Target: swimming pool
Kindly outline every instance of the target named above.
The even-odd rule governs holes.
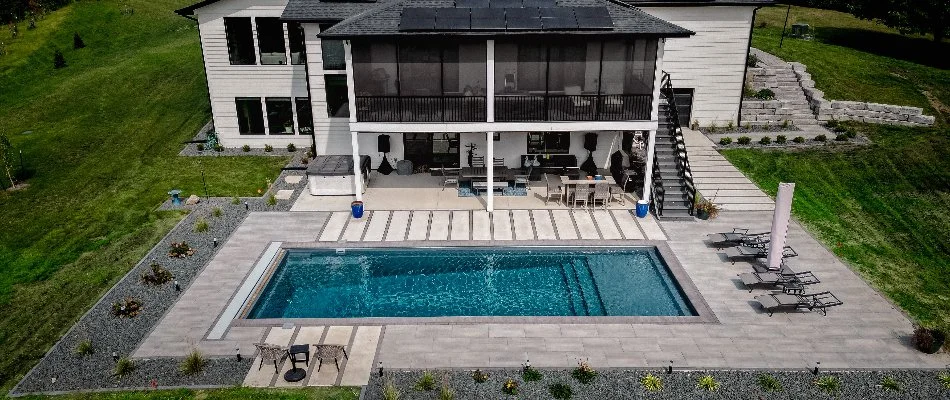
[[[339,251],[332,249],[287,249],[245,317],[249,319],[489,316],[691,316],[698,315],[654,247],[591,248],[493,248],[447,247],[443,248],[348,249]]]

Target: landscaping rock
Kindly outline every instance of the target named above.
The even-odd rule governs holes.
[[[201,200],[200,199],[197,195],[193,194],[187,198],[185,204],[188,205],[195,205],[199,204]]]

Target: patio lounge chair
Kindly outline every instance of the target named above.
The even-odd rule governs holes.
[[[755,272],[738,274],[740,281],[748,288],[750,293],[756,287],[772,287],[793,288],[800,289],[802,286],[820,283],[817,277],[810,271],[798,273]]]
[[[255,343],[254,346],[259,350],[261,361],[259,365],[259,371],[262,367],[264,361],[273,361],[275,368],[275,373],[279,373],[278,363],[289,357],[288,347],[264,343]]]
[[[754,260],[768,257],[767,241],[761,245],[740,245],[736,247],[726,249],[724,253],[729,261],[734,265],[737,260],[744,259]],[[797,253],[789,246],[785,246],[783,249],[783,253],[782,258],[796,257]]]
[[[770,317],[778,310],[796,310],[802,308],[806,308],[810,311],[817,309],[824,315],[827,315],[827,308],[843,304],[839,299],[829,291],[811,294],[792,294],[780,292],[757,296],[754,299],[761,304],[763,308],[768,312]]]
[[[760,243],[767,239],[770,232],[756,233],[752,234],[748,234],[749,228],[734,228],[732,232],[728,232],[708,234],[707,237],[711,244],[718,249],[745,244],[755,244]]]

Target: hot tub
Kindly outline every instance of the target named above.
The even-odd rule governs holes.
[[[352,156],[346,155],[325,155],[315,157],[309,164],[306,171],[310,193],[315,196],[332,195],[356,195],[356,190],[354,186],[354,172]],[[365,191],[369,181],[370,165],[370,157],[366,155],[360,155],[360,172],[362,176],[363,187],[359,189],[361,193]]]

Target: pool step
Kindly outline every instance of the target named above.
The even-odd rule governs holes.
[[[579,316],[589,316],[588,309],[584,301],[583,295],[580,291],[580,286],[577,281],[574,271],[572,263],[568,262],[566,263],[561,263],[561,270],[565,285],[568,291],[569,301],[574,315]]]
[[[588,315],[595,316],[603,316],[607,315],[605,308],[603,303],[592,271],[586,258],[580,263],[575,263],[574,267],[578,277],[578,282],[588,306]]]

